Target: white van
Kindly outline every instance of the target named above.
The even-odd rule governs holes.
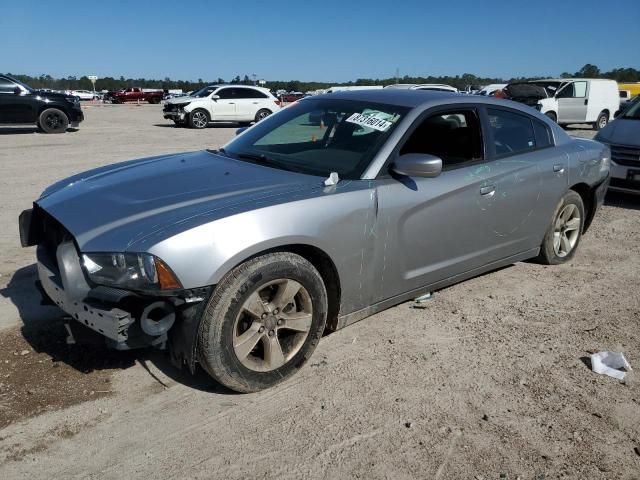
[[[541,112],[560,124],[591,123],[598,130],[604,128],[620,108],[620,101],[617,84],[614,80],[579,78],[572,79],[551,79],[512,83],[504,89],[509,99],[525,103],[536,108]]]

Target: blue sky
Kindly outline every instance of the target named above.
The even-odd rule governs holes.
[[[576,71],[588,62],[598,65],[602,70],[625,66],[640,68],[640,0],[586,0],[538,1],[514,0],[503,2],[477,0],[429,1],[326,0],[311,2],[228,0],[224,2],[144,0],[103,2],[3,0],[0,18],[3,46],[0,56],[0,71],[33,75],[47,73],[53,76],[86,75],[206,80],[255,74],[260,78],[279,80],[349,81],[358,78],[392,78],[397,67],[402,75],[436,75],[472,73],[482,76],[544,76]]]

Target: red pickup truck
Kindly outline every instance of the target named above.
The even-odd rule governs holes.
[[[114,103],[124,103],[130,101],[146,101],[152,104],[158,104],[162,99],[164,94],[162,90],[152,91],[143,91],[143,89],[138,87],[134,87],[132,88],[123,89],[116,91],[110,91],[105,96],[105,100]]]

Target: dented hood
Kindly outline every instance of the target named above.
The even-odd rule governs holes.
[[[291,195],[301,191],[311,194],[322,187],[322,178],[252,164],[206,151],[200,151],[132,161],[92,170],[69,178],[55,184],[45,190],[36,204],[64,225],[75,238],[81,251],[128,251],[138,241],[151,235],[161,236],[163,229],[180,222],[204,217],[209,221],[263,205],[288,201]]]

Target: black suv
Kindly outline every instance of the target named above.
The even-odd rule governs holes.
[[[7,76],[0,75],[0,124],[36,124],[44,133],[64,133],[69,126],[76,128],[84,118],[78,97],[60,93],[39,90],[35,90],[17,80]]]

